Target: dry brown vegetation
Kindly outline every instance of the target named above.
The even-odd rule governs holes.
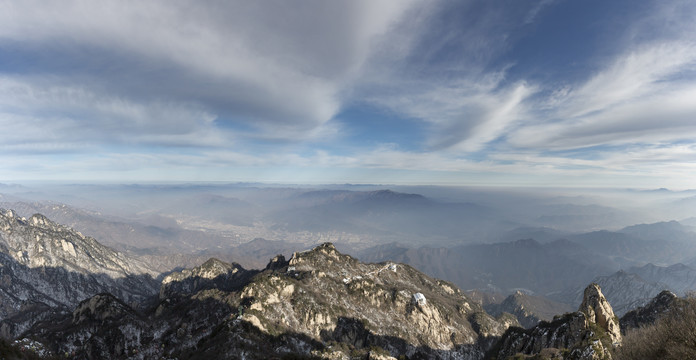
[[[629,359],[664,359],[669,360],[696,359],[696,298],[692,296],[679,302],[663,317],[654,324],[631,331],[626,334],[622,347],[617,350],[616,356],[618,360]]]

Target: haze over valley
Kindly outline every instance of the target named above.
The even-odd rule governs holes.
[[[696,2],[687,0],[274,0],[22,1],[0,0],[0,359],[117,359],[546,360],[696,359],[696,21]]]
[[[432,276],[451,281],[464,290],[486,291],[507,296],[518,290],[575,306],[581,299],[576,291],[591,281],[608,282],[625,273],[636,276],[631,280],[650,290],[640,294],[623,295],[622,303],[643,304],[665,288],[683,295],[694,287],[689,277],[696,265],[696,229],[688,207],[682,205],[695,195],[689,191],[647,191],[625,190],[473,188],[360,185],[309,186],[241,184],[99,185],[56,184],[25,186],[5,186],[0,207],[13,210],[27,218],[38,213],[96,239],[103,244],[148,263],[160,272],[197,265],[212,257],[239,263],[246,268],[263,268],[272,256],[306,250],[325,242],[331,242],[342,251],[368,262],[394,261],[409,264]],[[604,289],[611,301],[613,294]]]

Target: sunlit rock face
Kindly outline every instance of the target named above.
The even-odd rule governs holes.
[[[157,305],[140,314],[109,294],[99,294],[84,301],[71,313],[64,316],[57,326],[38,324],[31,331],[55,352],[91,356],[113,352],[132,355],[135,350],[143,358],[188,358],[195,355],[201,358],[237,358],[264,359],[294,354],[330,359],[366,358],[375,359],[392,359],[400,356],[431,359],[481,359],[509,326],[520,326],[510,314],[496,319],[487,314],[478,303],[472,302],[454,285],[427,276],[408,266],[394,263],[366,264],[339,252],[332,244],[326,243],[308,251],[295,253],[288,261],[280,256],[273,258],[264,271],[246,270],[237,265],[212,259],[197,267],[170,274],[162,282]]]
[[[600,328],[604,329],[611,339],[613,343],[620,344],[622,340],[618,318],[614,314],[613,309],[602,293],[599,285],[593,283],[585,289],[583,301],[580,306],[579,310],[587,315],[588,321],[592,324],[597,324]]]
[[[158,275],[143,263],[102,245],[95,240],[69,228],[55,223],[39,214],[34,215],[28,219],[18,217],[13,210],[0,210],[0,244],[5,247],[4,252],[10,255],[20,264],[31,268],[42,267],[59,267],[79,273],[93,273],[104,274],[114,278],[120,278],[132,275],[148,274],[152,276]]]
[[[498,338],[510,324],[493,318],[484,312],[480,305],[469,301],[454,285],[430,278],[408,266],[390,263],[366,264],[340,252],[329,242],[308,251],[294,253],[286,267],[259,277],[243,289],[242,298],[250,299],[249,311],[244,315],[261,330],[269,332],[298,331],[320,341],[334,340],[362,347],[371,344],[394,349],[394,353],[413,354],[419,347],[438,351],[482,354],[485,348],[481,339]],[[401,339],[402,343],[388,341],[390,337]]]
[[[542,321],[539,325],[527,330],[521,329],[509,329],[491,355],[495,359],[504,359],[518,355],[525,356],[538,355],[542,358],[569,359],[611,359],[611,349],[621,343],[621,334],[618,320],[598,285],[593,283],[588,286],[585,290],[582,304],[576,312],[558,316],[551,322]]]
[[[32,324],[57,314],[70,311],[81,301],[98,293],[107,292],[136,308],[156,293],[158,284],[153,278],[157,274],[141,262],[102,245],[95,240],[71,229],[53,222],[38,213],[27,219],[19,217],[13,210],[0,210],[0,305],[0,331],[4,337],[12,337],[29,328]]]

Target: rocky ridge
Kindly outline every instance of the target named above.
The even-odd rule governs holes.
[[[620,332],[618,320],[615,316],[612,309],[597,284],[591,284],[585,289],[583,302],[577,312],[569,313],[555,318],[550,322],[543,321],[538,325],[531,329],[526,330],[518,328],[509,329],[494,349],[488,356],[492,359],[506,359],[514,356],[529,357],[536,356],[543,359],[611,359],[611,348],[620,345],[622,338]]]
[[[593,282],[597,284],[602,288],[603,292],[612,305],[615,312],[618,316],[621,316],[630,310],[646,304],[661,291],[668,287],[664,284],[647,281],[635,273],[631,273],[621,270],[613,274],[606,276],[602,276],[595,278]],[[584,294],[578,292],[575,297],[575,303],[581,302]]]
[[[190,295],[205,289],[217,289],[225,291],[230,291],[244,285],[256,271],[247,271],[237,263],[228,263],[212,258],[199,266],[191,269],[185,269],[179,272],[172,273],[163,278],[160,288],[159,297],[162,300],[175,296]]]
[[[259,327],[272,332],[292,330],[304,333],[318,340],[332,339],[341,342],[353,342],[354,346],[361,347],[371,343],[397,353],[413,354],[419,347],[440,351],[476,352],[481,350],[481,342],[502,334],[512,320],[498,321],[487,314],[479,305],[469,301],[460,290],[450,283],[429,278],[411,267],[394,263],[364,264],[349,256],[341,254],[330,244],[324,244],[308,252],[295,253],[280,273],[267,274],[262,281],[255,281],[244,289],[242,296],[249,301],[248,311],[244,316],[254,323],[259,319]],[[360,322],[365,341],[356,341],[354,331],[345,334],[339,324]],[[389,336],[396,337],[411,345],[403,347],[385,340]]]
[[[536,325],[542,320],[551,321],[555,315],[565,313],[571,311],[570,306],[552,301],[542,297],[526,294],[520,291],[516,291],[515,293],[508,296],[499,304],[494,304],[484,305],[484,309],[493,316],[498,316],[507,313],[514,315],[524,328],[530,328]]]
[[[157,282],[152,276],[156,274],[144,264],[100,244],[95,240],[51,221],[38,214],[27,219],[16,215],[13,210],[0,210],[0,304],[0,336],[11,338],[31,327],[35,322],[68,312],[84,299],[99,293],[108,292],[133,306],[137,307],[157,292]]]
[[[625,334],[628,330],[655,323],[657,319],[666,314],[673,306],[680,301],[676,294],[672,293],[671,291],[665,290],[660,293],[647,304],[645,306],[639,307],[626,313],[620,320],[620,325],[622,333]]]
[[[233,358],[262,359],[293,354],[334,359],[346,359],[358,356],[387,359],[394,357],[481,359],[508,327],[520,325],[509,315],[493,318],[452,284],[430,278],[408,266],[393,263],[365,264],[337,251],[333,245],[327,243],[305,252],[295,253],[288,261],[279,255],[261,272],[251,271],[213,259],[198,267],[168,275],[161,287],[159,305],[139,313],[113,297],[101,294],[82,302],[72,314],[36,325],[27,335],[40,341],[57,354],[73,354],[78,357],[95,357],[114,350],[120,358],[176,357],[181,358]],[[220,287],[216,279],[236,280],[235,286]]]
[[[45,267],[60,267],[70,271],[81,273],[95,273],[104,274],[113,278],[121,278],[130,275],[146,274],[156,276],[156,272],[150,269],[142,262],[128,258],[122,254],[98,243],[95,239],[85,236],[80,233],[51,221],[41,214],[36,214],[27,219],[22,217],[18,217],[14,211],[0,209],[0,237],[4,251],[10,255],[20,264],[30,268]]]

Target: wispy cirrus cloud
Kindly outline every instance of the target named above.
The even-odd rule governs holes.
[[[2,158],[1,173],[21,177],[23,165],[31,176],[55,174],[58,167],[84,178],[165,174],[185,180],[197,175],[220,179],[257,175],[338,180],[343,175],[369,182],[389,171],[418,173],[419,179],[489,178],[538,180],[582,177],[617,183],[640,175],[647,182],[688,175],[696,137],[696,24],[696,4],[682,0],[580,7],[571,1],[526,0],[500,4],[476,0],[458,2],[438,1],[214,1],[201,4],[188,1],[100,2],[73,0],[57,3],[38,1],[0,2],[0,127],[0,150],[23,160]],[[417,125],[398,128],[399,136],[387,136],[401,122]],[[625,14],[606,11],[609,6],[625,6]],[[371,124],[388,118],[387,127]]]
[[[8,130],[0,134],[0,145],[4,150],[37,151],[75,150],[96,145],[110,145],[127,144],[171,146],[218,146],[231,139],[214,126],[215,116],[195,106],[164,101],[137,101],[108,94],[97,93],[86,87],[62,84],[54,79],[38,77],[0,76],[0,126]]]
[[[17,63],[30,59],[27,66],[14,69],[16,79],[28,71],[46,75],[44,83],[56,78],[71,88],[89,87],[111,98],[121,98],[127,103],[182,103],[190,107],[183,113],[201,110],[232,126],[238,125],[255,132],[257,136],[293,140],[326,132],[318,131],[340,110],[339,90],[361,67],[371,50],[373,38],[383,33],[413,5],[412,1],[397,2],[377,1],[335,2],[307,1],[294,4],[283,2],[212,2],[203,6],[185,1],[156,1],[144,3],[95,2],[75,0],[61,3],[38,1],[0,3],[0,51],[19,57]],[[83,122],[82,126],[108,131],[108,126],[95,116],[90,122]],[[167,129],[168,124],[153,116],[149,125]],[[53,107],[54,115],[71,110]],[[89,103],[85,103],[82,110],[89,112]],[[95,115],[103,110],[96,106]]]
[[[545,117],[530,123],[510,135],[510,143],[516,146],[531,148],[567,149],[606,145],[659,142],[692,139],[696,133],[696,122],[692,121],[696,113],[696,105],[692,100],[696,94],[696,81],[693,77],[696,66],[696,46],[687,42],[649,44],[638,50],[621,55],[608,66],[574,89],[564,89],[563,94],[543,104],[546,110]]]

